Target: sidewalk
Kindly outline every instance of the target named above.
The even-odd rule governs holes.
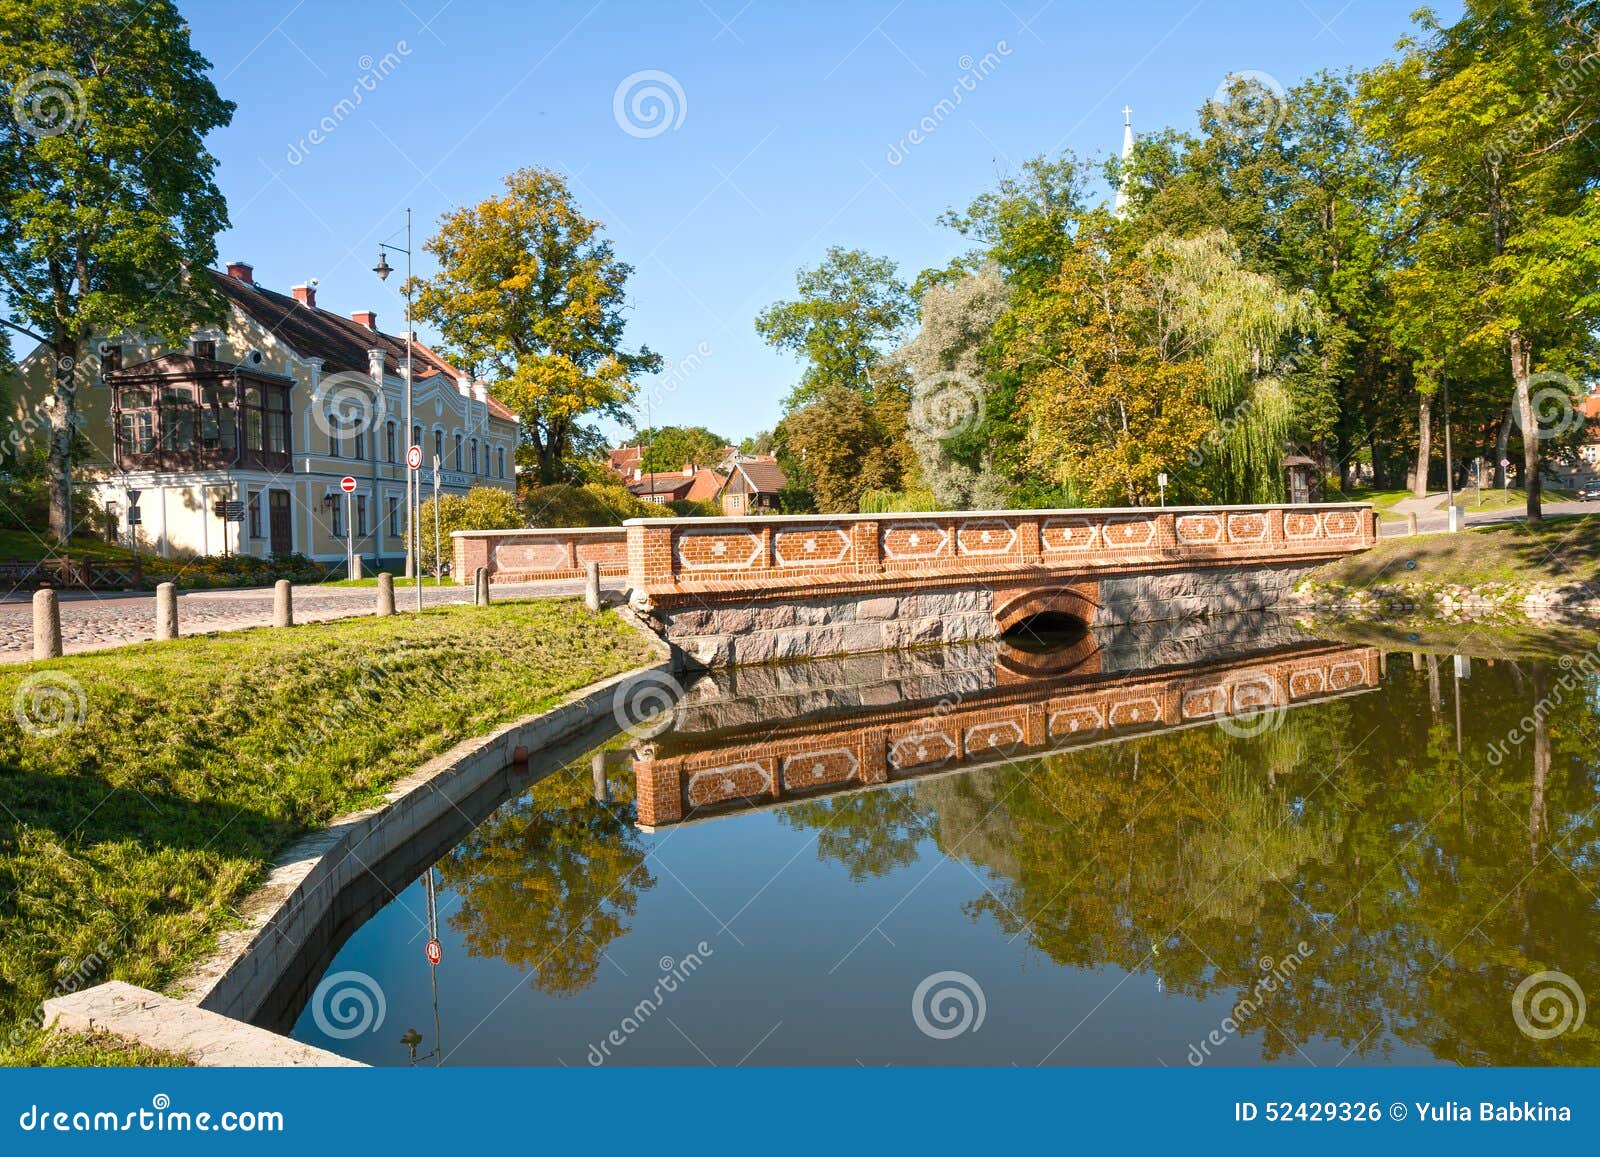
[[[71,654],[149,641],[154,635],[154,595],[150,592],[114,593],[62,592],[60,599],[64,653]],[[234,630],[271,625],[274,595],[271,587],[180,592],[178,599],[179,628],[182,635]],[[317,584],[301,584],[292,588],[296,624],[373,614],[377,596],[376,587],[340,587]],[[31,593],[19,593],[0,600],[0,664],[27,661],[32,657],[32,622]],[[496,600],[582,595],[583,579],[495,585],[491,593]],[[470,604],[473,593],[471,586],[446,584],[438,586],[423,584],[423,607]],[[396,608],[401,613],[416,606],[413,587],[396,588]],[[615,579],[601,582],[603,589],[622,590],[623,582]]]

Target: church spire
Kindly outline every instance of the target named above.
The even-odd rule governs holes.
[[[1122,220],[1126,215],[1128,199],[1126,189],[1127,180],[1126,169],[1132,158],[1135,139],[1131,123],[1132,108],[1126,105],[1123,110],[1124,118],[1124,131],[1121,155],[1123,169],[1114,198],[1114,212],[1116,217]]]

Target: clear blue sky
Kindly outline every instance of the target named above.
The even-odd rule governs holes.
[[[587,213],[603,219],[621,257],[635,266],[628,338],[676,360],[698,355],[652,415],[659,422],[705,425],[734,439],[773,425],[799,366],[757,339],[751,321],[760,307],[791,293],[796,267],[814,263],[831,243],[894,257],[907,279],[965,248],[934,220],[1027,157],[1063,147],[1104,156],[1120,146],[1123,105],[1132,105],[1136,130],[1193,125],[1195,111],[1231,71],[1259,70],[1290,86],[1311,71],[1377,62],[1406,30],[1413,0],[1293,0],[1088,3],[756,0],[549,2],[276,0],[260,3],[190,0],[182,5],[221,92],[239,106],[232,126],[212,136],[233,226],[220,240],[220,258],[251,260],[261,284],[281,290],[316,276],[320,304],[339,311],[376,308],[383,329],[402,328],[397,277],[382,285],[371,273],[377,242],[401,228],[405,206],[413,208],[420,242],[446,209],[497,193],[504,173],[537,163],[564,171]],[[654,135],[630,135],[614,117],[614,97],[623,78],[648,69],[667,73],[683,93],[670,127]],[[921,144],[903,149],[908,133],[930,115],[937,125]],[[953,113],[934,109],[979,70]],[[320,144],[308,138],[324,117],[337,123]],[[373,71],[388,71],[365,92],[357,82]],[[359,90],[359,107],[335,110]]]

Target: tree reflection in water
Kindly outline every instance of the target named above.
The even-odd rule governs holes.
[[[554,773],[478,827],[439,866],[442,884],[456,893],[461,905],[448,919],[473,955],[498,957],[531,975],[530,985],[550,995],[571,996],[590,986],[609,944],[628,931],[628,918],[635,913],[639,894],[655,886],[632,815],[631,780],[613,803],[594,803],[586,762]]]
[[[786,809],[785,822],[818,830],[818,856],[838,860],[857,880],[913,861],[922,840],[987,872],[989,887],[967,909],[1066,966],[1153,971],[1169,991],[1244,1000],[1263,973],[1305,941],[1307,957],[1244,1027],[1268,1060],[1293,1053],[1297,1042],[1321,1036],[1371,1060],[1398,1039],[1462,1064],[1600,1064],[1600,1026],[1593,1022],[1543,1042],[1522,1035],[1510,1013],[1510,996],[1524,976],[1548,969],[1569,973],[1593,996],[1600,993],[1600,789],[1594,688],[1553,694],[1561,672],[1541,663],[1478,664],[1465,691],[1468,706],[1460,735],[1443,707],[1438,663],[1406,671],[1397,657],[1383,691],[1286,712],[1275,731],[1241,738],[1214,727],[1177,731]]]

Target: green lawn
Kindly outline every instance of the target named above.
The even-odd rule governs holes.
[[[2,1059],[9,1064],[33,1067],[184,1067],[190,1064],[187,1058],[155,1049],[106,1033],[79,1033],[60,1031],[30,1033]]]
[[[1316,571],[1315,581],[1361,587],[1390,582],[1435,585],[1476,585],[1488,583],[1579,583],[1600,580],[1600,517],[1583,516],[1552,519],[1532,529],[1521,523],[1476,528],[1453,534],[1442,533],[1385,539],[1367,552],[1345,558]]]
[[[121,560],[131,558],[132,552],[121,546],[109,543],[95,535],[76,535],[65,548],[44,535],[17,529],[0,529],[0,560],[16,560],[30,561],[65,555],[76,557],[92,556],[97,558]]]
[[[0,1046],[54,991],[116,978],[159,990],[205,954],[237,903],[259,884],[275,854],[302,834],[351,809],[371,804],[393,780],[458,742],[550,705],[575,689],[652,660],[652,651],[615,615],[590,616],[576,601],[541,600],[204,636],[0,668],[0,697],[22,720],[63,721],[37,705],[64,707],[77,726],[0,728]]]

